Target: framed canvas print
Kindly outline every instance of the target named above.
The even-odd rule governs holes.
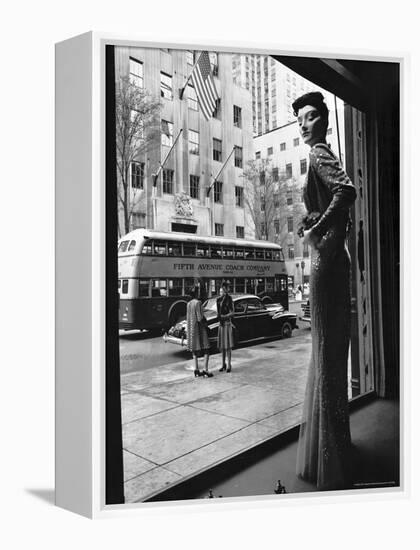
[[[221,503],[256,499],[284,501],[304,495],[366,498],[372,493],[403,495],[407,481],[403,458],[403,380],[400,364],[400,262],[401,94],[405,57],[328,52],[287,51],[277,47],[153,43],[89,33],[56,45],[56,177],[57,285],[56,484],[57,504],[91,517],[128,509],[175,503],[192,504],[215,498]]]

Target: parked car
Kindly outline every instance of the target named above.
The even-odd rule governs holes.
[[[292,331],[297,328],[297,315],[284,310],[282,304],[264,303],[258,296],[247,294],[232,295],[234,306],[234,315],[233,320],[234,328],[233,332],[235,345],[242,343],[275,337],[288,338],[292,336]],[[217,340],[219,323],[217,317],[217,297],[212,297],[203,303],[203,308],[209,332],[209,338],[212,345],[216,344]],[[183,319],[169,329],[163,337],[164,341],[183,346],[187,346],[186,319]]]
[[[310,304],[309,299],[304,305],[303,303],[301,307],[302,309],[302,315],[300,318],[300,320],[309,324],[310,326],[311,322]]]

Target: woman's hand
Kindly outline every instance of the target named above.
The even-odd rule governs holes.
[[[313,234],[312,229],[308,230],[304,230],[303,240],[303,244],[308,244],[312,247],[316,249],[320,239],[317,234]]]

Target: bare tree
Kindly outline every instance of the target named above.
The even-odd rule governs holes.
[[[132,187],[130,179],[132,163],[140,160],[151,147],[156,146],[160,147],[160,100],[153,97],[148,91],[132,82],[129,77],[121,77],[116,88],[116,142],[118,182],[118,198],[123,214],[124,233],[130,232],[130,221],[133,213],[138,207],[140,202],[144,196],[144,191],[139,188]]]
[[[278,243],[285,248],[289,232],[288,227],[288,218],[293,218],[293,226],[296,227],[304,212],[304,208],[301,201],[301,188],[294,178],[274,167],[268,159],[249,161],[243,174],[244,180],[244,204],[255,228],[255,237]]]

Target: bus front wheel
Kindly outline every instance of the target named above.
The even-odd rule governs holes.
[[[186,306],[178,306],[170,313],[168,321],[169,325],[169,328],[175,325],[180,321],[186,317]]]

